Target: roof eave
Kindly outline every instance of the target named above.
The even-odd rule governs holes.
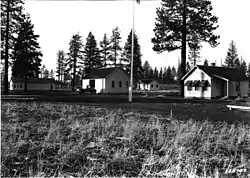
[[[198,68],[198,66],[196,64],[194,67],[181,78],[181,80],[185,80],[189,75],[190,74],[196,69],[194,68]]]
[[[214,74],[212,75],[223,80],[228,81],[230,80],[228,79]]]

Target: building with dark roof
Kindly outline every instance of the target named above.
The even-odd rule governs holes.
[[[97,68],[91,69],[89,75],[82,80],[82,88],[86,88],[88,87],[95,88],[98,94],[99,93],[124,93],[128,92],[129,85],[129,81],[130,79],[128,74],[126,71],[119,67],[111,67],[109,68]]]
[[[27,90],[54,90],[55,88],[55,80],[50,78],[28,78],[27,81]],[[24,88],[25,82],[24,78],[12,78],[10,82],[10,90],[19,91],[24,91]]]
[[[137,89],[141,90],[152,91],[156,91],[160,90],[160,82],[154,79],[143,79],[139,80],[137,85]]]
[[[221,67],[196,65],[181,79],[184,80],[184,96],[187,98],[191,97],[206,98],[214,98],[229,97],[248,96],[249,88],[249,79],[243,71],[238,69]]]

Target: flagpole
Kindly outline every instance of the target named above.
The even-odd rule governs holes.
[[[129,102],[132,103],[132,99],[133,87],[133,68],[134,52],[134,20],[135,12],[134,14],[135,10],[135,3],[134,1],[136,0],[132,0],[133,6],[133,10],[132,14],[133,18],[132,33],[132,38],[131,53],[131,63],[130,76],[130,80],[129,95]]]

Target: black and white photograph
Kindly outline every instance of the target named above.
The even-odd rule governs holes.
[[[0,62],[1,82],[1,148],[1,177],[70,177],[109,177],[113,178],[138,177],[190,178],[250,178],[250,48],[249,0],[84,0],[1,0],[1,58]]]

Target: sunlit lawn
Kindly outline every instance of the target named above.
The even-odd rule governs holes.
[[[173,116],[172,120],[168,115],[151,114],[139,111],[131,112],[127,109],[116,109],[70,104],[64,104],[40,103],[2,102],[1,121],[1,175],[10,177],[29,176],[43,177],[48,176],[72,176],[76,177],[111,176],[119,177],[124,176],[133,176],[154,177],[158,176],[173,177],[190,177],[195,175],[201,177],[221,175],[232,176],[228,171],[239,166],[238,176],[246,177],[250,162],[250,126],[239,122],[231,124],[224,122],[211,122],[207,120],[179,120]]]

